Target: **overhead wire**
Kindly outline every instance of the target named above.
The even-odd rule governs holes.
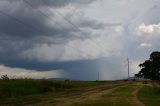
[[[54,19],[50,19],[50,16],[49,16],[43,12],[39,9],[37,9],[40,14],[48,18],[50,22],[54,22],[56,25],[57,23]],[[33,5],[28,1],[27,0],[23,0],[24,2],[25,3],[33,9],[35,9]],[[69,48],[70,46],[71,48],[76,50],[77,48],[77,47],[69,45],[68,44]],[[80,57],[84,58],[84,57],[80,55]],[[60,14],[59,13],[59,15],[60,15]],[[68,22],[69,22],[69,21],[68,20]],[[70,22],[70,24],[71,24],[71,23]],[[62,27],[63,27],[63,26],[62,25]]]
[[[57,14],[58,12],[58,15],[62,17],[65,21],[72,25],[72,27],[81,32],[81,33],[85,33],[84,32],[80,30],[78,26],[77,26],[69,20],[59,12],[58,11],[54,9]],[[22,0],[32,8],[34,9],[34,7],[31,3],[26,0]],[[47,16],[45,17],[49,18],[51,17],[47,15],[39,9],[37,9],[39,13],[40,12],[43,16]],[[92,42],[89,40],[89,43],[92,43],[92,46],[93,44],[96,45],[96,43],[93,43],[93,39]],[[73,49],[78,49],[72,46],[69,46]],[[44,2],[47,7],[48,7],[48,5],[42,0],[43,4]],[[52,19],[52,21],[56,22],[55,21],[55,20]],[[102,49],[98,49],[101,51],[102,51]],[[105,52],[104,50],[103,52]],[[51,7],[49,7],[49,8],[50,8]],[[50,19],[50,21],[51,21],[51,20]],[[88,55],[89,55],[89,54],[88,53]]]
[[[27,27],[32,30],[35,31],[35,30],[41,34],[43,33],[44,35],[48,35],[48,34],[44,32],[39,29],[38,29],[35,27],[29,24],[24,22],[15,16],[8,14],[5,12],[1,10],[0,9],[0,14],[4,15],[5,16],[10,18],[10,19],[14,20],[19,23],[25,26],[26,27]]]
[[[8,14],[1,10],[0,9],[0,14],[1,14],[12,19],[13,20],[14,20],[19,23],[32,30],[36,31],[41,34],[48,35],[49,35],[49,34],[43,31],[42,31],[39,29],[29,24],[24,22],[19,18],[18,18],[15,16]],[[69,20],[64,17],[59,11],[58,13],[59,15],[70,24],[75,28],[81,32],[83,33],[79,28],[78,26],[77,26]],[[34,7],[31,3],[26,0],[22,0],[27,4],[30,5],[31,8],[35,8]],[[43,11],[38,10],[38,12],[39,12],[43,15],[48,18],[50,18],[50,17],[42,12]],[[73,49],[78,49],[76,48],[69,46]],[[57,10],[56,11],[57,13]]]
[[[54,9],[56,13],[60,16],[67,22],[73,26],[73,28],[74,28],[81,32],[82,33],[86,33],[82,31],[79,27],[69,20],[64,16],[62,15],[64,14],[62,14],[58,11],[55,9]],[[93,40],[95,39],[90,39],[89,42],[93,44],[95,44],[100,46],[98,47],[102,48],[98,50],[105,52],[103,53],[107,52],[105,51],[106,47],[102,46],[99,45],[96,41]],[[44,4],[45,5],[49,8],[51,8],[52,9],[45,0],[42,0],[42,1]],[[93,43],[93,42],[94,42],[95,43]],[[102,43],[102,45],[103,45],[103,44]]]

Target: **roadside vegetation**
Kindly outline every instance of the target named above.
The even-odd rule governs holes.
[[[10,79],[6,76],[2,76],[4,77],[0,79],[0,105],[14,106],[21,105],[25,106],[30,105],[40,105],[38,106],[50,105],[61,104],[61,106],[145,106],[159,106],[160,104],[160,91],[159,84],[155,82],[153,85],[150,83],[154,83],[152,81],[145,83],[134,81],[101,81],[71,81],[69,80],[61,81],[42,79],[41,80],[27,79]],[[116,85],[121,85],[119,86],[114,86]]]
[[[137,101],[135,93],[138,88],[139,88],[139,85],[134,84],[130,84],[130,85],[122,87],[120,87],[111,91],[111,92],[104,94],[98,98],[97,99],[97,100],[86,101],[78,103],[73,104],[72,106],[132,106],[139,105],[139,103],[138,103],[139,101]]]
[[[160,88],[159,88],[155,86],[150,86],[152,85],[148,86],[150,85],[146,85],[144,86],[139,90],[138,95],[137,95],[139,100],[143,102],[144,105],[145,103],[145,106],[160,106]]]
[[[63,91],[69,89],[84,87],[95,86],[107,84],[110,84],[119,83],[115,81],[107,81],[109,82],[103,81],[70,81],[68,80],[64,81],[46,80],[42,80],[24,79],[1,79],[0,82],[0,100],[6,98],[17,97],[21,96],[30,95],[39,94],[47,92],[56,92]]]
[[[139,67],[142,69],[137,73],[139,74],[135,74],[135,77],[148,79],[156,81],[160,81],[160,52],[159,51],[155,51],[150,54],[150,58],[149,59],[144,61],[143,63],[139,64]]]

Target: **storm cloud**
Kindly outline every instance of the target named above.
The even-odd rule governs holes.
[[[135,74],[138,70],[138,64],[148,57],[152,51],[160,49],[159,39],[160,29],[160,15],[157,14],[160,12],[160,2],[157,0],[148,0],[147,2],[144,0],[104,0],[0,0],[0,64],[4,64],[7,67],[18,67],[23,69],[44,71],[51,70],[64,70],[67,77],[75,79],[75,78],[82,79],[97,79],[96,73],[100,70],[103,74],[102,79],[107,79],[124,78],[126,75],[126,58],[129,57],[131,61],[131,75]],[[13,69],[8,71],[14,71]]]

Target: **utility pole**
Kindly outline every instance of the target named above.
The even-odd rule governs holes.
[[[129,75],[129,65],[130,67],[129,62],[129,58],[127,58],[128,68],[128,81],[130,76]]]
[[[99,80],[99,70],[98,72],[98,82]]]

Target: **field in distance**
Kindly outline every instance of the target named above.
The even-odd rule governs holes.
[[[159,84],[154,82],[150,82],[147,84],[143,84],[142,82],[132,81],[70,81],[68,80],[64,81],[42,80],[22,79],[18,79],[16,80],[0,80],[0,105],[7,106],[15,106],[19,105],[28,106],[28,105],[33,106],[37,105],[40,106],[136,106],[134,105],[141,106],[159,106],[160,104],[160,91]]]

